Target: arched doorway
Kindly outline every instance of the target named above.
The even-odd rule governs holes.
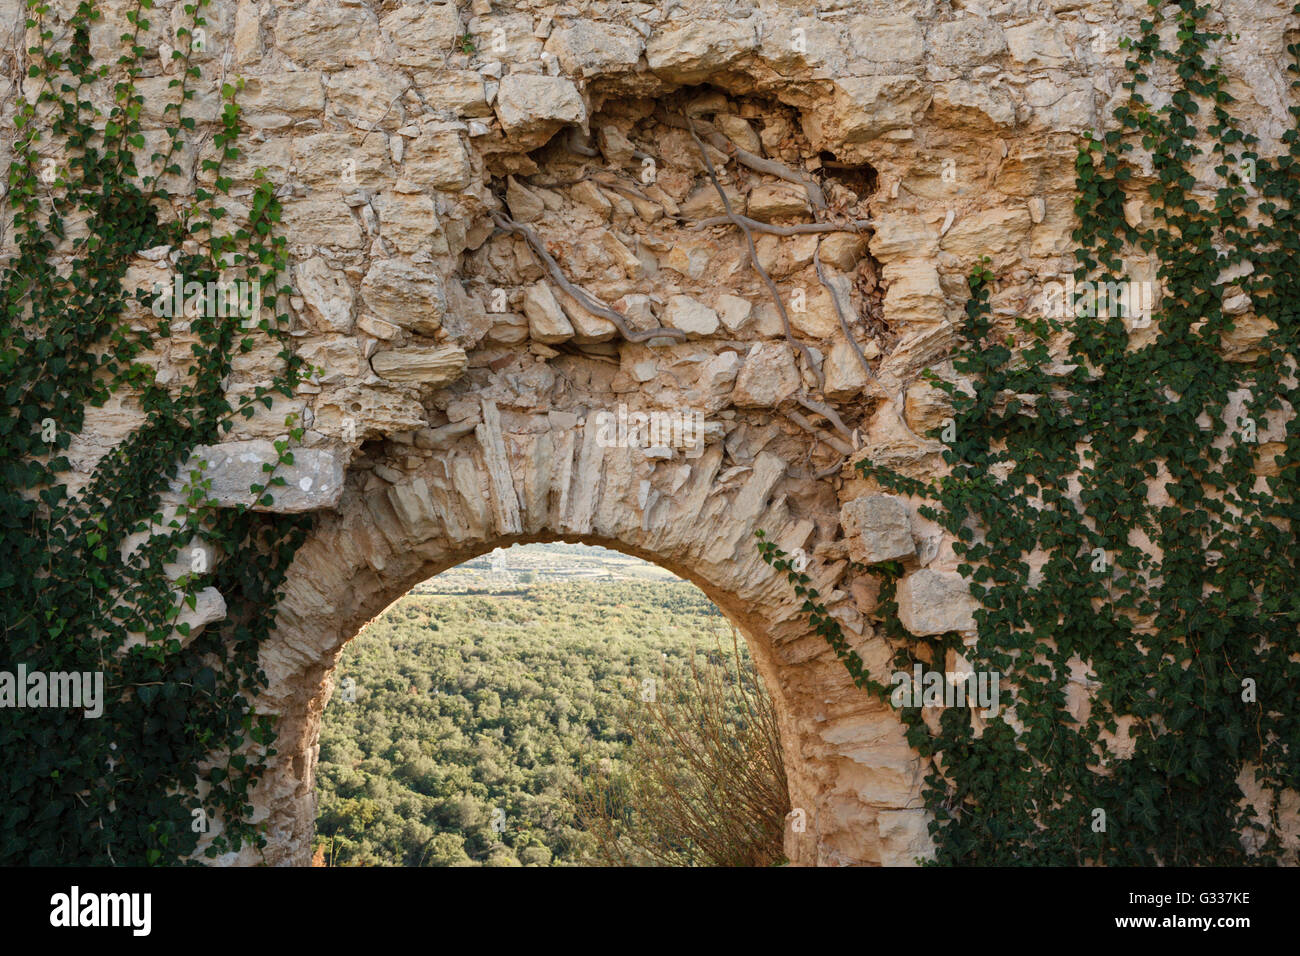
[[[294,561],[273,639],[261,656],[269,684],[259,705],[280,714],[278,750],[255,799],[270,842],[261,859],[272,864],[308,863],[314,814],[312,787],[321,713],[330,690],[329,677],[344,644],[364,625],[423,579],[499,547],[541,540],[594,544],[644,558],[698,585],[742,632],[777,708],[793,808],[804,811],[805,830],[786,833],[787,857],[796,864],[908,863],[927,851],[926,820],[919,796],[924,764],[906,742],[902,725],[887,707],[858,691],[822,639],[812,632],[786,579],[763,562],[753,541],[760,529],[787,550],[810,549],[809,573],[830,592],[844,567],[813,546],[817,528],[838,528],[834,496],[808,498],[779,455],[759,450],[748,467],[722,468],[724,448],[716,442],[675,470],[664,469],[637,447],[604,447],[586,416],[552,429],[553,417],[506,413],[484,399],[479,424],[445,448],[434,449],[398,481],[369,483],[365,460],[353,464],[339,507],[323,516]],[[858,652],[883,664],[889,652],[882,639],[865,635]]]
[[[652,563],[602,548],[567,543],[538,543],[494,551],[418,584],[347,644],[332,678],[335,688],[323,715],[316,778],[315,866],[719,865],[768,867],[782,862],[790,804],[776,713],[741,636],[700,589]]]

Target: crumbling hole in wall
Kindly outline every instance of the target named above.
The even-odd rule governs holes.
[[[597,98],[585,130],[574,125],[556,132],[544,145],[509,157],[495,155],[489,187],[502,207],[490,213],[498,231],[464,259],[461,277],[500,313],[487,345],[522,345],[526,340],[544,359],[568,351],[618,365],[628,342],[665,352],[710,338],[713,352],[731,348],[748,361],[768,361],[772,366],[764,389],[738,388],[730,403],[739,408],[774,409],[817,442],[817,472],[833,470],[859,447],[859,426],[880,398],[872,364],[882,356],[888,333],[881,322],[879,270],[868,252],[869,212],[878,179],[872,166],[828,160],[808,142],[795,107],[702,84],[654,97],[610,93]],[[776,342],[788,345],[792,363],[782,356]]]

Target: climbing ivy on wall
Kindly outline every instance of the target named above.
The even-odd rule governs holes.
[[[1085,136],[1076,160],[1077,283],[1126,283],[1124,255],[1153,256],[1163,297],[1148,329],[1134,308],[1072,309],[1061,318],[1017,318],[1015,337],[998,332],[990,312],[994,278],[984,265],[973,271],[956,367],[974,389],[936,380],[955,408],[944,458],[951,473],[924,483],[863,461],[860,470],[888,490],[930,498],[920,511],[954,535],[962,572],[977,600],[978,643],[966,647],[956,634],[917,639],[899,625],[893,600],[899,565],[866,568],[882,579],[879,619],[901,670],[920,660],[942,671],[946,650],[961,652],[972,670],[1000,673],[1002,710],[976,730],[970,709],[950,706],[932,730],[915,707],[900,710],[911,744],[934,762],[924,788],[940,864],[1233,864],[1279,860],[1278,813],[1262,828],[1243,803],[1242,775],[1269,791],[1300,788],[1300,641],[1300,591],[1293,523],[1299,518],[1300,423],[1285,420],[1300,403],[1300,131],[1286,132],[1287,154],[1265,159],[1229,112],[1233,101],[1212,50],[1226,37],[1205,28],[1209,7],[1185,0],[1170,8],[1150,0],[1151,14],[1127,46],[1128,99],[1103,137]],[[803,574],[765,538],[760,552],[795,583],[809,613],[862,687],[888,701],[882,675],[870,675]],[[1245,295],[1249,312],[1273,326],[1261,341],[1228,357],[1223,351],[1241,312]],[[1092,705],[1078,721],[1066,707],[1072,661],[1086,664]],[[1131,225],[1123,207],[1144,189],[1152,216]],[[1152,79],[1174,92],[1161,106],[1151,100]],[[1137,181],[1144,157],[1155,175]],[[1133,748],[1127,760],[1113,753],[1118,744]],[[1239,834],[1255,834],[1248,854]]]
[[[0,274],[0,385],[4,393],[0,427],[0,672],[103,674],[102,715],[87,717],[85,708],[20,706],[11,698],[0,711],[0,864],[123,864],[173,863],[195,852],[206,832],[209,857],[265,842],[251,818],[251,798],[274,740],[273,720],[250,703],[265,682],[256,652],[274,623],[278,588],[307,523],[250,510],[269,503],[302,430],[289,420],[278,458],[244,504],[219,509],[192,449],[218,440],[276,394],[291,395],[303,364],[289,347],[286,318],[275,305],[289,290],[276,284],[286,265],[285,239],[272,235],[281,212],[271,184],[260,177],[251,193],[223,208],[233,186],[225,165],[239,157],[237,83],[222,89],[223,107],[209,144],[187,109],[194,95],[207,0],[185,4],[161,139],[146,137],[139,89],[152,1],[140,0],[127,12],[121,57],[113,64],[92,62],[90,31],[101,15],[91,0],[58,22],[44,2],[28,0],[25,97],[18,100],[6,200],[12,220],[11,255]],[[157,316],[155,289],[135,288],[128,271],[139,251],[162,249],[186,284],[242,282],[262,308],[256,321],[200,293],[183,314]],[[136,428],[96,463],[87,483],[74,480],[92,445],[77,443],[87,422],[110,401],[140,413]],[[238,355],[278,342],[283,371],[231,405],[225,390]],[[227,603],[226,618],[194,635],[182,618],[207,587],[216,587]],[[180,373],[168,379],[145,359],[169,347]],[[203,155],[193,189],[182,165],[187,148]]]

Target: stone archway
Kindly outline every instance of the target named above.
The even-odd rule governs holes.
[[[1047,279],[1072,273],[1073,161],[1079,135],[1099,120],[1123,77],[1123,52],[1096,44],[1092,5],[1037,19],[1017,10],[950,10],[926,0],[849,4],[682,5],[603,4],[600,11],[519,11],[509,4],[305,1],[212,8],[203,64],[239,73],[247,153],[225,167],[235,201],[248,195],[260,166],[277,182],[295,295],[284,297],[298,353],[321,372],[206,451],[217,500],[245,504],[292,412],[306,431],[274,510],[318,510],[318,526],[294,562],[274,638],[262,651],[270,686],[255,704],[281,716],[277,753],[253,801],[271,839],[264,857],[249,849],[222,862],[305,863],[313,821],[311,785],[319,720],[340,648],[361,626],[421,579],[501,544],[552,539],[597,543],[648,558],[697,583],[744,630],[780,710],[794,806],[806,810],[807,833],[787,835],[796,863],[908,863],[929,850],[919,790],[925,769],[890,710],[854,688],[840,662],[800,615],[793,590],[760,561],[751,533],[761,527],[786,550],[803,548],[822,598],[874,675],[889,671],[892,656],[869,622],[876,596],[848,561],[905,560],[899,612],[912,634],[974,633],[951,541],[910,507],[839,467],[866,456],[920,479],[942,471],[941,445],[925,438],[948,414],[942,394],[919,380],[927,369],[949,379],[970,268],[985,254],[1001,280],[994,296],[999,322],[1032,308]],[[821,179],[830,199],[858,207],[871,226],[821,248],[842,295],[819,281],[807,234],[763,235],[758,252],[784,296],[808,299],[793,325],[807,352],[793,349],[734,229],[693,227],[718,212],[686,133],[636,126],[675,96],[708,97],[719,132],[751,153]],[[1251,121],[1269,141],[1290,125],[1276,81],[1284,66],[1282,31],[1231,12],[1230,28],[1254,39],[1225,54],[1232,74],[1263,93],[1250,104]],[[699,458],[680,449],[604,447],[592,425],[624,404],[635,411],[697,409],[708,421]],[[622,341],[608,322],[559,295],[523,240],[494,230],[494,211],[534,225],[572,280],[624,314],[631,328],[674,327],[686,341]],[[79,479],[146,417],[141,407],[116,403],[91,413],[68,453]],[[733,167],[749,214],[786,227],[814,225],[788,179]],[[239,355],[227,391],[233,400],[266,383],[281,366],[275,347]],[[159,132],[174,79],[163,56],[140,77],[146,123]],[[139,251],[128,277],[140,289],[171,278],[167,249]],[[194,102],[200,128],[212,129],[219,110],[220,71],[206,69]],[[184,342],[138,357],[168,381],[188,368]],[[664,175],[659,193],[626,194],[648,150]],[[109,4],[91,42],[99,46],[128,29],[122,6]],[[208,587],[190,633],[224,616],[223,596]],[[177,193],[207,181],[197,149],[187,153]],[[618,177],[567,172],[593,149]],[[792,401],[804,389],[830,416]],[[854,357],[855,342],[871,363],[868,377]]]
[[[834,513],[804,516],[790,502],[784,460],[761,452],[743,475],[721,472],[722,448],[715,444],[694,460],[676,493],[647,502],[640,475],[652,461],[638,448],[603,448],[585,421],[560,431],[528,431],[529,416],[505,416],[485,401],[485,422],[402,482],[366,493],[354,472],[335,512],[328,514],[295,560],[274,641],[264,649],[263,662],[270,684],[259,704],[280,714],[279,753],[256,795],[258,813],[267,820],[270,845],[263,859],[273,864],[307,862],[314,823],[313,783],[321,715],[331,690],[330,673],[344,645],[362,626],[420,581],[498,546],[551,539],[597,544],[648,559],[696,583],[743,632],[778,709],[793,806],[805,810],[807,830],[787,832],[787,854],[796,863],[905,863],[926,852],[925,813],[918,808],[922,763],[904,740],[902,725],[879,703],[856,689],[818,636],[810,635],[788,583],[759,559],[752,532],[761,528],[789,549],[806,545],[817,521],[836,520]],[[246,850],[235,862],[252,862],[257,856]],[[814,577],[828,568],[814,560]]]

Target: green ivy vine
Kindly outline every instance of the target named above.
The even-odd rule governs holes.
[[[214,127],[203,130],[187,112],[200,71],[196,61],[206,0],[185,4],[161,141],[150,142],[140,122],[145,103],[139,90],[152,0],[138,0],[127,12],[122,55],[112,64],[93,62],[90,31],[101,15],[93,0],[81,1],[69,18],[56,23],[46,2],[27,0],[26,98],[19,96],[6,198],[13,229],[0,281],[3,321],[0,331],[0,629],[4,637],[0,671],[103,673],[103,714],[95,719],[76,709],[0,707],[0,864],[163,864],[189,860],[202,844],[208,858],[266,842],[252,817],[251,795],[273,750],[274,720],[251,704],[266,679],[258,664],[258,646],[274,625],[278,589],[308,522],[255,511],[284,480],[271,465],[244,505],[219,508],[200,461],[185,467],[193,448],[215,442],[277,394],[292,395],[303,365],[289,345],[287,318],[276,305],[291,290],[276,285],[286,266],[285,240],[273,234],[281,212],[271,184],[259,175],[251,194],[224,208],[233,184],[225,165],[239,156],[238,82],[222,87],[223,110]],[[138,252],[162,247],[186,282],[250,282],[263,307],[256,325],[203,302],[189,314],[155,318],[153,290],[135,288],[127,271]],[[90,445],[75,445],[87,422],[112,399],[137,415],[131,433],[98,459],[87,482],[78,481],[70,453],[83,461]],[[225,391],[236,357],[270,341],[278,343],[283,371],[231,405]],[[180,618],[208,586],[225,596],[227,617],[194,635]],[[170,340],[172,357],[189,368],[161,382],[148,358]],[[202,149],[198,185],[192,189],[181,159],[187,146]],[[290,464],[302,430],[288,421],[278,464]],[[197,547],[236,560],[190,561]]]
[[[918,660],[941,666],[948,648],[960,651],[973,668],[1002,674],[1002,712],[976,729],[967,708],[946,708],[933,732],[914,707],[900,711],[913,747],[934,761],[924,789],[939,864],[1223,865],[1276,862],[1282,857],[1276,803],[1265,827],[1243,800],[1247,780],[1271,793],[1300,788],[1300,640],[1300,592],[1294,524],[1299,517],[1300,423],[1291,414],[1300,404],[1300,130],[1285,133],[1286,155],[1263,158],[1229,111],[1233,100],[1213,51],[1227,38],[1204,27],[1210,8],[1188,0],[1167,7],[1150,0],[1151,13],[1127,49],[1127,102],[1115,111],[1116,128],[1084,139],[1076,159],[1076,281],[1125,282],[1125,253],[1156,260],[1162,297],[1149,329],[1122,308],[1017,318],[1015,335],[995,327],[990,305],[995,278],[983,264],[973,271],[955,368],[974,389],[931,377],[952,403],[955,434],[943,454],[950,473],[926,483],[862,461],[857,467],[885,489],[929,499],[919,510],[954,535],[962,572],[977,600],[978,643],[963,647],[956,633],[922,640],[902,630],[893,600],[898,565],[867,568],[882,579],[877,619],[901,669]],[[887,701],[887,689],[851,648],[809,581],[775,545],[759,536],[763,559],[788,575],[812,620],[862,687]],[[1243,311],[1241,296],[1268,333],[1228,356],[1224,347]],[[1092,706],[1072,713],[1066,705],[1071,662],[1086,664]],[[1131,225],[1123,207],[1143,190],[1152,215]],[[1163,106],[1149,100],[1153,77],[1174,91]],[[1290,73],[1300,76],[1300,48],[1292,44]]]

